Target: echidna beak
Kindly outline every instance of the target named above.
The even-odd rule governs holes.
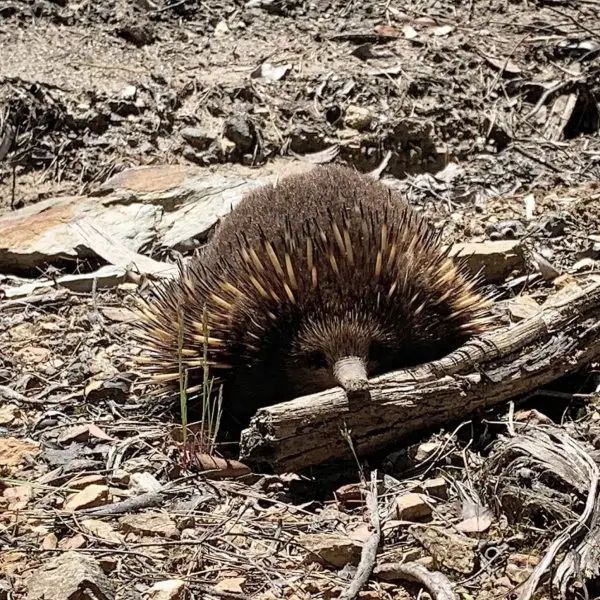
[[[333,366],[333,374],[337,382],[344,390],[349,398],[364,397],[368,397],[369,393],[369,384],[365,361],[359,357],[353,356],[340,358]]]

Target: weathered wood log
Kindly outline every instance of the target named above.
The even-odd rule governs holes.
[[[414,368],[388,373],[371,380],[371,402],[351,404],[340,387],[261,409],[256,414],[247,429],[242,432],[240,458],[247,463],[281,472],[292,472],[334,460],[352,460],[353,453],[343,434],[344,429],[349,432],[354,450],[359,457],[389,448],[411,434],[465,418],[477,411],[491,408],[573,372],[600,358],[600,282],[594,281],[585,288],[547,305],[540,313],[517,324],[498,329],[468,343],[443,359]]]

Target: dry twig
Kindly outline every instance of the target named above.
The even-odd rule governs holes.
[[[422,565],[415,563],[384,563],[375,567],[374,574],[382,579],[390,581],[397,580],[404,580],[419,583],[427,589],[435,600],[456,600],[457,596],[453,593],[451,583],[441,572],[432,572]]]
[[[362,549],[360,562],[352,582],[339,596],[340,600],[354,600],[368,581],[375,567],[377,552],[381,538],[381,529],[378,509],[377,492],[377,471],[371,472],[371,480],[369,489],[367,493],[367,499],[366,504],[369,512],[371,524],[373,530],[369,538],[365,543]]]

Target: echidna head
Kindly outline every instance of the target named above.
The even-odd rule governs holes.
[[[314,390],[340,386],[349,394],[364,393],[368,388],[368,377],[380,372],[393,353],[389,347],[390,336],[372,316],[352,313],[337,317],[319,318],[308,318],[301,328],[292,345],[287,372],[292,384],[297,390],[306,392]]]

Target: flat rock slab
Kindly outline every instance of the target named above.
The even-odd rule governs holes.
[[[92,197],[74,196],[50,199],[0,216],[0,270],[6,273],[27,271],[66,259],[85,258],[101,258],[115,266],[126,267],[133,263],[138,271],[144,273],[158,273],[162,264],[140,253],[148,247],[187,248],[195,239],[204,235],[237,204],[246,192],[263,184],[263,180],[236,176],[215,175],[199,167],[183,167],[176,164],[152,167],[140,167],[127,170],[111,178],[100,188],[99,193]]]
[[[0,269],[5,272],[33,269],[46,263],[51,263],[66,259],[83,258],[92,258],[98,256],[88,245],[76,225],[80,221],[92,222],[97,229],[107,233],[115,240],[127,248],[134,251],[152,242],[154,237],[153,226],[160,218],[161,208],[154,205],[110,203],[109,198],[65,197],[47,200],[4,215],[0,219]]]

